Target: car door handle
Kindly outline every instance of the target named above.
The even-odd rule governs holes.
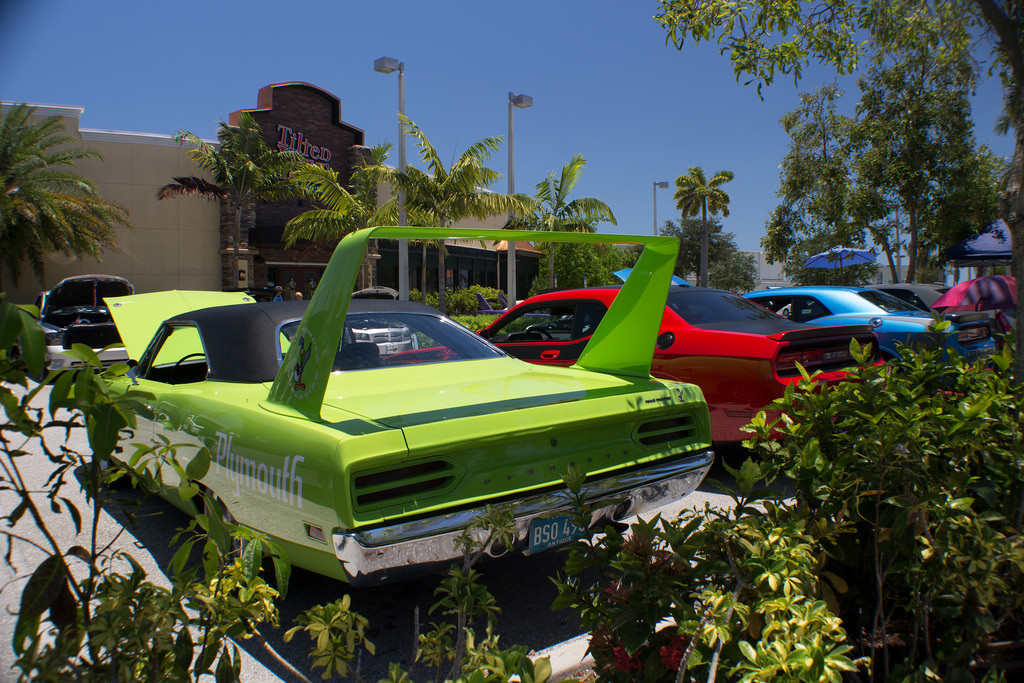
[[[539,357],[543,360],[556,360],[559,355],[559,350],[542,350]]]

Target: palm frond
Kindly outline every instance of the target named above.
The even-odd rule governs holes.
[[[218,199],[226,197],[228,194],[225,189],[202,178],[192,176],[172,178],[175,182],[162,186],[157,193],[157,198],[161,200],[186,196],[191,197],[200,197],[208,199]]]
[[[293,218],[286,224],[283,236],[286,247],[291,247],[299,240],[305,240],[318,243],[336,242],[357,227],[350,215],[327,209],[311,209]]]

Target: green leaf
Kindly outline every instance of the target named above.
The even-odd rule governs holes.
[[[262,542],[254,539],[246,543],[242,553],[242,568],[247,577],[252,578],[258,576],[262,562]]]
[[[749,642],[745,640],[739,640],[738,645],[744,657],[746,657],[749,661],[753,663],[757,661],[757,655],[755,650]]]
[[[194,645],[190,628],[181,628],[175,640],[173,649],[175,660],[179,667],[185,668],[191,665],[194,655]]]
[[[121,416],[111,404],[94,404],[88,408],[86,416],[87,431],[90,445],[94,457],[102,459],[109,459],[120,440],[120,429],[126,425]],[[84,374],[85,370],[78,373]]]
[[[211,461],[210,451],[205,447],[199,449],[195,455],[188,464],[186,470],[186,474],[189,480],[197,481],[202,479],[208,472]]]
[[[34,635],[41,615],[47,610],[60,598],[62,590],[67,588],[67,575],[63,558],[58,555],[51,555],[38,566],[29,579],[23,592],[13,642],[15,651],[21,652],[26,638],[30,632]]]
[[[193,540],[188,540],[179,547],[172,558],[170,565],[173,576],[180,574],[189,558],[195,541]]]

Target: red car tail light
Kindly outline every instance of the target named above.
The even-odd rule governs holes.
[[[797,363],[801,364],[808,372],[812,373],[816,370],[826,367],[832,368],[839,364],[845,364],[853,361],[849,349],[835,348],[826,350],[816,349],[792,351],[780,353],[776,360],[776,371],[781,376],[794,376],[798,374]]]
[[[991,336],[989,327],[985,326],[979,326],[975,327],[971,327],[959,330],[957,336],[960,343],[973,342],[989,338]]]

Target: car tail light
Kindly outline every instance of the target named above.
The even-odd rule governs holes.
[[[809,372],[828,367],[847,364],[853,361],[848,348],[836,348],[824,350],[818,349],[791,351],[780,353],[776,360],[776,371],[781,376],[789,376],[798,374],[797,366],[798,362]]]
[[[636,435],[636,439],[642,445],[648,447],[655,447],[674,442],[684,442],[693,438],[697,430],[692,415],[687,415],[667,418],[646,422],[639,425]]]
[[[455,481],[455,471],[451,464],[443,460],[432,460],[395,468],[356,474],[353,479],[353,489],[356,506],[362,508],[410,501],[419,496],[429,495],[444,490]]]
[[[978,327],[961,328],[958,332],[957,336],[960,343],[973,342],[989,338],[990,336],[990,329],[986,326],[976,326]]]

